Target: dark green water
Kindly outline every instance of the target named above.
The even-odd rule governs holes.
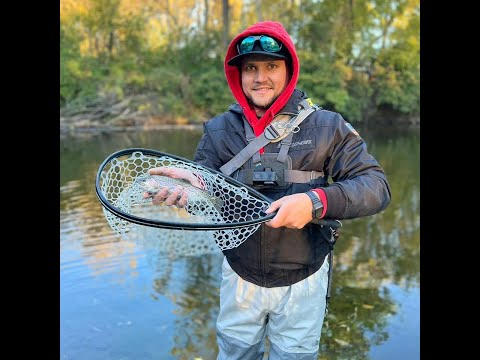
[[[216,251],[197,256],[179,257],[165,256],[158,243],[145,241],[141,242],[122,240],[110,230],[95,194],[94,182],[98,167],[106,157],[117,150],[133,147],[150,148],[191,159],[201,133],[201,129],[118,133],[107,135],[62,138],[60,144],[60,167],[60,359],[85,360],[136,360],[191,359],[214,360],[216,356],[215,321],[218,309],[218,291],[220,283],[222,254]],[[419,130],[358,130],[368,144],[369,150],[380,161],[386,172],[393,191],[392,203],[385,211],[372,217],[345,221],[335,251],[331,306],[323,329],[320,359],[335,360],[339,359],[412,360],[420,358],[420,273],[420,247]]]

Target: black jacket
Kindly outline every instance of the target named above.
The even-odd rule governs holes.
[[[300,125],[300,131],[294,134],[292,144],[288,153],[292,159],[293,170],[322,171],[329,177],[331,183],[324,186],[328,204],[325,218],[332,218],[340,220],[372,215],[386,208],[391,199],[390,188],[383,170],[377,162],[367,151],[365,142],[351,126],[337,113],[325,110],[317,110],[306,118]],[[275,229],[262,224],[258,230],[239,246],[224,253],[231,267],[244,279],[260,286],[273,287],[290,285],[304,279],[320,268],[329,249],[327,240],[331,235],[330,229],[314,224],[308,224],[302,229],[279,228]],[[226,112],[212,119],[204,124],[204,133],[198,145],[193,161],[217,170],[247,145],[241,107],[235,104]],[[292,185],[277,189],[260,191],[273,200],[295,193],[305,192],[316,186],[306,183]],[[307,97],[301,90],[295,90],[287,103],[279,113],[298,113],[298,102]],[[271,143],[264,147],[265,153],[279,153],[279,143]]]

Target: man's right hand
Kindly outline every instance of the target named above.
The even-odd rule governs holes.
[[[152,204],[159,205],[163,203],[168,206],[175,205],[178,207],[185,207],[188,195],[181,186],[176,186],[172,192],[166,187],[154,194],[143,192],[143,199],[152,198]],[[149,175],[163,175],[178,179],[183,179],[189,182],[194,186],[203,189],[203,187],[199,179],[190,171],[185,169],[166,167],[156,167],[148,170]]]

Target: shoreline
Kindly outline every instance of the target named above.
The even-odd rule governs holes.
[[[97,120],[92,121],[88,120],[76,121],[70,121],[61,117],[59,130],[61,138],[72,137],[76,137],[95,136],[131,132],[167,130],[179,129],[192,130],[202,130],[204,123],[185,123],[181,124],[169,123],[161,123],[154,121],[139,121],[123,122],[123,124],[109,124],[101,123]],[[389,127],[420,128],[420,116],[413,116],[411,117],[398,117],[393,119],[389,117],[384,118],[383,121],[378,118],[373,118],[369,121],[362,124],[351,124],[355,127],[364,125],[368,128],[383,127]]]
[[[204,124],[163,124],[161,125],[147,125],[125,126],[92,126],[94,125],[86,126],[60,126],[60,137],[73,137],[92,136],[128,132],[136,132],[152,130],[152,131],[181,129],[190,130],[201,130]]]

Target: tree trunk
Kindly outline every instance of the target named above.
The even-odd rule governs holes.
[[[223,25],[223,42],[226,49],[230,41],[230,28],[229,30],[230,25],[229,12],[229,7],[228,0],[222,0],[222,5]]]

